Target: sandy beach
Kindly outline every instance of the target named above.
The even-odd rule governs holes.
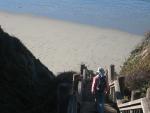
[[[43,62],[49,69],[55,73],[55,74],[59,72],[72,70],[79,71],[80,65],[81,63],[85,63],[90,69],[96,70],[98,66],[104,66],[108,67],[111,64],[115,64],[118,71],[119,71],[120,67],[134,47],[142,40],[142,36],[135,35],[120,31],[110,29],[93,27],[85,25],[72,23],[68,22],[40,17],[29,15],[13,14],[2,12],[0,12],[0,24],[3,29],[10,34],[19,38],[35,56]]]

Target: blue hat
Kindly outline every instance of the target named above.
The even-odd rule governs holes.
[[[101,74],[99,73],[104,74],[105,73],[104,69],[102,67],[98,67],[97,72],[97,73]]]

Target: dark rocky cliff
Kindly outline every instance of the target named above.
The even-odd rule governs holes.
[[[39,60],[35,58],[29,50],[15,37],[11,36],[5,32],[0,28],[0,113],[52,113],[56,112],[56,88],[55,77],[52,72],[47,69]]]

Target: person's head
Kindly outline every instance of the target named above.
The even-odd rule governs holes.
[[[102,67],[98,67],[97,72],[98,74],[105,75],[105,72],[103,68]]]

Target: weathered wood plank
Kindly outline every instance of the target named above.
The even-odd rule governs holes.
[[[114,81],[113,81],[109,83],[110,88],[111,87],[114,87]]]
[[[143,111],[143,113],[150,113],[150,99],[146,98],[142,98],[141,103]]]
[[[118,79],[114,81],[115,91],[116,100],[117,104],[121,104],[122,103],[121,99],[122,101],[121,91],[120,90],[119,79],[117,78]]]
[[[133,106],[122,108],[121,107],[120,111],[129,110],[137,109],[141,109],[143,107],[140,105],[135,105],[137,106]],[[148,112],[147,111],[147,113],[148,113]]]
[[[148,88],[146,94],[146,98],[150,99],[150,88]]]
[[[129,106],[137,104],[140,104],[141,103],[141,99],[136,99],[138,100],[131,101],[123,104],[119,104],[118,106],[119,108]]]

